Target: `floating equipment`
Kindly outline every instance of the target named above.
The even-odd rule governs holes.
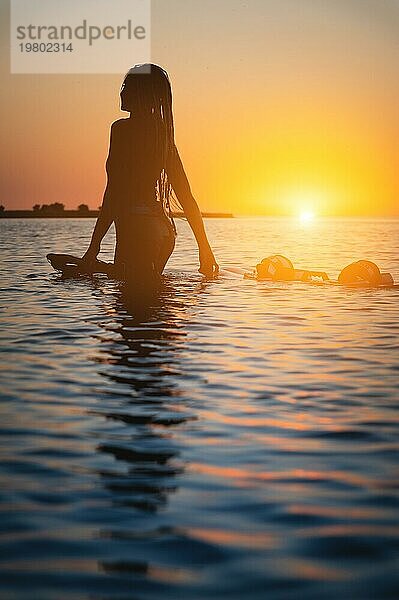
[[[55,270],[61,272],[64,277],[76,277],[82,275],[104,274],[113,279],[128,281],[130,283],[140,284],[141,288],[148,288],[159,285],[160,277],[153,269],[140,270],[136,269],[126,269],[124,265],[120,267],[111,262],[107,262],[96,259],[90,261],[67,254],[49,254],[45,257]]]
[[[287,258],[282,255],[277,254],[263,259],[260,263],[256,265],[256,271],[258,279],[287,280],[295,280],[295,271],[292,262]]]
[[[394,284],[393,276],[389,273],[382,273],[376,264],[367,260],[359,260],[359,261],[352,263],[344,268],[338,276],[338,282],[343,285],[360,283],[367,284],[373,287],[377,287],[383,285],[390,285]]]
[[[261,280],[284,281],[300,281],[304,282],[319,281],[326,281],[330,279],[325,272],[319,271],[295,269],[291,261],[287,257],[277,254],[264,258],[258,265],[257,263],[255,273],[250,274],[248,273],[243,276],[246,278],[255,278]]]
[[[276,254],[263,259],[256,266],[255,270],[251,272],[244,272],[244,279],[250,279],[272,281],[293,281],[317,284],[338,285],[353,287],[396,287],[391,273],[382,273],[377,265],[371,261],[365,260],[360,260],[349,265],[342,270],[337,280],[332,280],[326,272],[306,269],[296,269],[288,258],[280,254]],[[225,269],[232,271],[234,269]],[[236,268],[234,272],[238,272]]]

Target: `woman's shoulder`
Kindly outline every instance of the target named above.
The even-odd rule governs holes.
[[[111,129],[115,129],[123,127],[123,126],[131,120],[128,118],[121,118],[111,123]]]
[[[114,143],[122,142],[125,139],[129,129],[129,119],[121,118],[111,123],[110,134],[111,138]]]

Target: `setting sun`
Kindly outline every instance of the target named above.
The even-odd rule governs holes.
[[[307,210],[303,210],[299,215],[299,219],[302,224],[308,224],[314,221],[315,217],[315,215],[313,211]]]

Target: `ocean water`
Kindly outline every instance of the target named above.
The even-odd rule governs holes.
[[[399,367],[398,290],[329,288],[295,283],[258,283],[224,271],[216,281],[205,282],[197,272],[197,252],[186,222],[178,222],[178,245],[167,267],[163,288],[149,306],[139,308],[129,301],[119,283],[102,277],[63,280],[45,261],[46,252],[83,253],[93,226],[92,219],[12,220],[0,220],[1,280],[0,559],[0,597],[4,599],[43,600],[96,599],[162,600],[265,599],[378,599],[399,597],[398,383]],[[207,231],[221,266],[252,267],[261,257],[282,252],[298,266],[325,269],[332,276],[353,260],[369,258],[399,279],[399,220],[322,220],[306,226],[287,219],[239,218],[206,220]],[[113,233],[106,238],[101,258],[112,260]]]

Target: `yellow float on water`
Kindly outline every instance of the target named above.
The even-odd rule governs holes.
[[[395,287],[394,279],[390,273],[382,273],[377,265],[371,261],[365,260],[360,260],[345,267],[340,273],[337,280],[330,279],[327,273],[323,271],[304,269],[296,269],[288,258],[280,254],[276,254],[265,258],[257,264],[255,270],[249,273],[244,273],[244,278],[249,279],[276,281],[293,281],[319,284],[340,285],[352,287]]]

